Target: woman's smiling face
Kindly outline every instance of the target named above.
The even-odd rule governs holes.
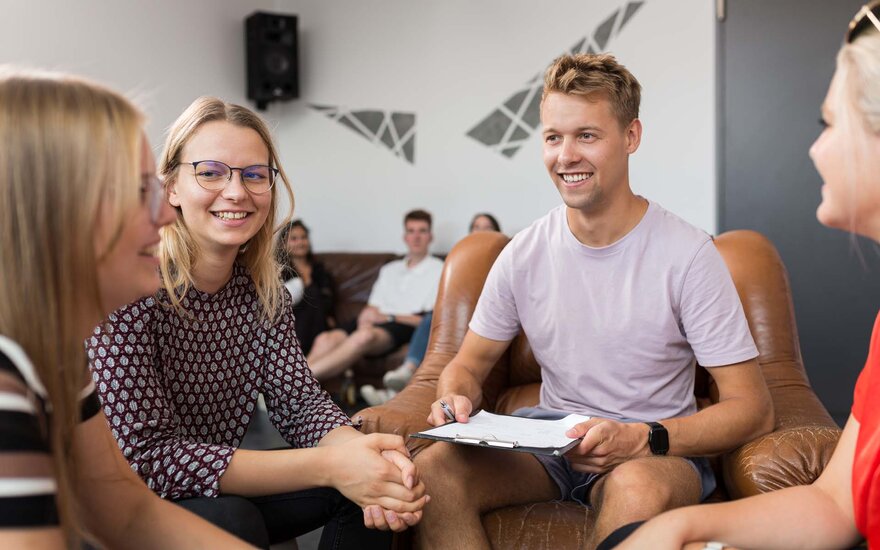
[[[259,194],[249,191],[242,182],[240,170],[233,171],[231,179],[221,190],[207,190],[197,183],[192,162],[211,160],[223,162],[231,167],[243,167],[269,164],[269,151],[259,134],[253,129],[235,125],[225,121],[212,121],[203,124],[192,136],[183,148],[180,156],[181,162],[169,191],[169,202],[180,209],[183,219],[197,244],[204,249],[217,250],[233,248],[237,250],[254,236],[265,223],[272,205],[273,190]]]

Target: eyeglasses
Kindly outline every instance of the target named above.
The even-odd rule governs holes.
[[[860,8],[850,23],[845,38],[846,44],[851,43],[860,35],[873,24],[876,29],[880,32],[880,19],[877,18],[880,13],[880,0],[874,0]]]
[[[162,181],[157,175],[144,175],[142,178],[142,184],[140,189],[141,195],[141,199],[149,208],[151,222],[158,225],[160,218],[163,205],[166,199]]]
[[[217,191],[223,189],[231,181],[233,171],[239,171],[242,183],[249,192],[257,194],[263,194],[271,189],[279,172],[276,168],[266,165],[253,165],[241,168],[230,166],[220,161],[208,160],[178,163],[178,166],[185,165],[193,166],[196,180],[199,185],[207,190]]]

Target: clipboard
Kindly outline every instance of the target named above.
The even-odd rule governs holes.
[[[562,436],[568,428],[589,418],[581,415],[570,415],[562,419],[548,420],[494,414],[485,411],[481,411],[470,419],[469,423],[450,422],[444,425],[410,435],[410,437],[488,448],[514,451],[547,456],[561,456],[580,443],[582,438],[573,439]]]

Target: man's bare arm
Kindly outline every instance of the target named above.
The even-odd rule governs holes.
[[[498,360],[510,344],[510,340],[500,341],[488,339],[468,330],[460,350],[444,369],[438,381],[437,394],[438,399],[433,404],[427,421],[433,425],[441,425],[448,421],[439,403],[442,399],[453,409],[457,421],[466,423],[469,415],[482,399],[482,384]]]
[[[670,454],[678,456],[699,456],[723,453],[771,431],[775,424],[774,412],[771,397],[757,361],[753,359],[745,362],[707,369],[717,385],[719,393],[719,402],[691,416],[659,421],[668,429],[670,441]]]
[[[708,369],[719,389],[719,402],[691,416],[669,419],[657,419],[668,430],[670,447],[668,454],[674,456],[701,456],[723,453],[772,430],[775,423],[771,399],[757,361],[751,360],[740,363]],[[602,418],[595,418],[578,425],[568,432],[569,437],[583,437],[583,441],[567,455],[576,470],[597,473],[606,472],[621,463],[634,458],[652,456],[648,441],[648,425],[640,423],[624,423]]]

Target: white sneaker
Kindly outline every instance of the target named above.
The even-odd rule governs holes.
[[[383,377],[383,382],[386,387],[398,391],[402,391],[409,381],[412,376],[414,371],[411,367],[409,363],[404,363],[398,367],[385,373]]]
[[[360,394],[369,406],[376,406],[381,405],[388,401],[398,393],[395,390],[382,388],[378,389],[371,385],[365,385],[360,388]]]

